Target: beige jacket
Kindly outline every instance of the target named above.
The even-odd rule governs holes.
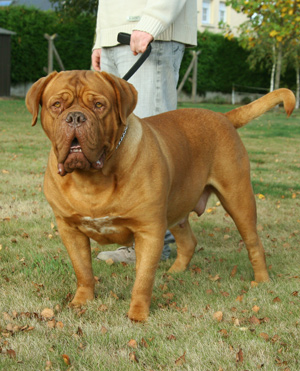
[[[96,39],[94,49],[105,47],[109,47],[117,45],[117,36],[119,32],[125,32],[130,33],[134,30],[144,31],[152,35],[155,40],[171,41],[176,41],[188,45],[197,45],[197,0],[99,0],[96,33]]]

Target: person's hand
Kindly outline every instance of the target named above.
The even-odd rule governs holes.
[[[142,31],[138,31],[136,30],[132,32],[131,37],[130,43],[130,47],[134,55],[136,55],[140,53],[144,53],[147,48],[149,43],[153,40],[153,36],[150,34]]]
[[[94,49],[91,56],[92,60],[92,65],[95,71],[100,71],[101,69],[100,60],[101,62],[101,49]]]

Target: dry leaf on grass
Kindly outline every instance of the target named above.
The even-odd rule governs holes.
[[[103,334],[105,334],[109,331],[108,330],[106,327],[102,326],[100,331],[102,335]]]
[[[41,316],[46,319],[50,319],[54,317],[54,312],[53,310],[49,308],[45,308],[41,313]]]
[[[186,360],[185,358],[186,352],[184,352],[184,354],[175,361],[175,365],[178,366],[180,366],[184,364],[185,362],[186,364]]]
[[[252,311],[254,311],[255,313],[259,313],[258,312],[260,309],[260,307],[256,305],[252,307]]]
[[[236,275],[237,271],[237,265],[235,265],[232,270],[230,274],[230,277],[234,277]]]
[[[65,354],[63,354],[62,357],[66,365],[71,365],[71,362],[69,356]]]
[[[255,316],[252,316],[250,319],[250,323],[255,325],[259,325],[261,323],[259,319]]]
[[[236,355],[236,362],[239,363],[243,363],[244,359],[243,351],[241,348],[238,353]]]
[[[219,322],[221,322],[223,318],[223,313],[220,311],[218,311],[213,314],[213,318]]]
[[[137,348],[138,345],[136,340],[132,339],[126,344],[130,347],[133,348]]]
[[[168,340],[176,340],[176,336],[172,334],[168,336],[167,339]]]
[[[130,361],[138,363],[139,362],[135,352],[131,352],[130,354],[129,352],[129,357]]]
[[[269,335],[265,333],[260,333],[259,336],[265,340],[268,341],[269,339]]]

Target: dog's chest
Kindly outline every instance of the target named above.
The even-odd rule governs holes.
[[[122,228],[119,224],[118,221],[120,221],[120,217],[116,216],[106,216],[104,217],[96,218],[86,217],[82,217],[81,222],[81,227],[82,227],[88,231],[95,233],[98,233],[104,235],[111,234],[120,233]]]

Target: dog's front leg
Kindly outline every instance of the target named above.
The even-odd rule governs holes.
[[[70,257],[77,279],[77,288],[75,296],[70,304],[72,306],[80,306],[84,304],[89,300],[94,300],[94,290],[95,282],[92,270],[91,252],[90,245],[90,241],[88,237],[76,228],[71,226],[62,219],[57,216],[57,224],[60,235]]]
[[[161,230],[156,233],[152,230],[151,233],[139,233],[135,235],[136,266],[136,278],[132,292],[132,295],[130,307],[128,314],[129,318],[134,321],[145,321],[149,314],[149,310],[156,269],[160,260],[163,248],[165,230]]]

